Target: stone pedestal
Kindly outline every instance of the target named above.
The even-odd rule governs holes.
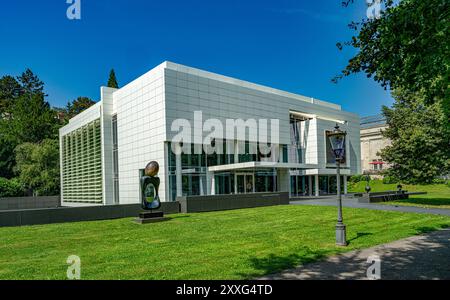
[[[143,212],[139,213],[139,217],[135,219],[135,222],[139,224],[144,224],[160,222],[169,220],[169,218],[165,217],[163,212],[156,211],[158,212]]]

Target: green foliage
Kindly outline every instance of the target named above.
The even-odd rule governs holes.
[[[386,173],[404,182],[417,183],[431,183],[435,177],[445,174],[449,171],[450,159],[450,97],[448,93],[450,68],[450,44],[448,40],[450,33],[450,2],[446,0],[402,0],[397,3],[391,0],[383,0],[386,8],[379,19],[370,19],[357,23],[353,22],[350,27],[359,31],[347,44],[359,51],[349,62],[342,74],[336,77],[334,81],[354,73],[362,72],[393,92],[395,103],[392,108],[383,107],[383,112],[389,126],[384,135],[392,141],[392,145],[383,150],[381,154],[382,158],[393,166]],[[338,47],[342,49],[342,44],[338,43]],[[354,0],[347,0],[346,5]]]
[[[385,137],[391,140],[391,144],[383,149],[380,154],[383,159],[391,164],[391,168],[386,171],[386,175],[398,178],[400,181],[408,183],[431,183],[434,178],[447,173],[450,169],[450,136],[447,132],[448,121],[442,109],[442,102],[436,102],[432,104],[426,105],[424,94],[418,93],[413,95],[404,91],[399,89],[393,93],[395,98],[395,102],[392,108],[383,107],[383,113],[387,120],[388,128],[382,133]]]
[[[19,197],[24,195],[24,192],[22,186],[18,180],[17,179],[13,179],[9,180],[10,179],[2,178],[0,176],[0,198],[5,197]]]
[[[23,94],[40,94],[44,96],[45,96],[44,91],[44,84],[30,69],[26,69],[21,75],[17,77],[18,81],[20,82],[22,95]]]
[[[78,97],[77,99],[72,101],[67,104],[66,113],[66,118],[69,119],[73,118],[77,115],[90,107],[96,103],[88,97]]]
[[[349,182],[354,183],[360,182],[362,181],[366,181],[366,176],[364,175],[354,175],[349,178]]]
[[[109,78],[107,86],[111,88],[119,88],[119,87],[116,77],[114,69],[113,68],[110,72]]]
[[[383,0],[385,7],[380,19],[363,20],[359,23],[352,23],[351,28],[359,30],[358,35],[353,37],[350,41],[346,43],[359,51],[349,62],[347,66],[335,80],[354,73],[364,72],[368,77],[372,77],[383,86],[393,89],[402,88],[412,93],[423,92],[428,104],[445,99],[448,86],[450,48],[448,40],[450,33],[450,2],[446,0],[401,0],[397,5],[391,0]],[[342,48],[340,42],[337,47]]]
[[[384,176],[382,181],[384,185],[385,184],[395,184],[399,183],[399,180],[396,178],[392,176]]]
[[[44,87],[43,82],[30,70],[28,69],[15,79],[13,76],[5,76],[0,79],[0,177],[12,178],[13,174],[13,169],[15,165],[14,150],[17,145],[28,142],[39,142],[46,138],[57,138],[59,123],[54,112],[45,100]]]
[[[20,145],[15,149],[17,166],[16,168],[19,175],[19,179],[25,188],[30,189],[39,195],[44,196],[58,195],[60,187],[59,158],[59,144],[57,140],[51,140],[47,139],[39,143],[25,143]]]
[[[442,178],[437,178],[433,180],[432,183],[433,184],[446,184],[447,182],[447,180]]]
[[[21,89],[20,85],[14,77],[7,75],[0,78],[0,118],[5,117],[11,112],[11,108],[13,104],[15,99],[19,96]]]
[[[14,145],[12,144],[8,141],[1,135],[0,136],[0,177],[6,178],[9,179],[13,177],[13,168],[15,164],[14,153]]]
[[[44,96],[41,94],[23,94],[14,102],[12,113],[12,118],[7,120],[0,120],[0,130],[1,134],[5,139],[15,145],[18,145],[27,142],[37,143],[47,138],[56,138],[58,135],[58,121],[55,112],[51,109],[49,104],[44,100]]]

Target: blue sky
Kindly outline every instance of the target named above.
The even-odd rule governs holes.
[[[54,106],[64,106],[68,101],[80,96],[87,96],[97,101],[99,97],[99,87],[106,84],[110,69],[114,67],[120,85],[124,85],[167,59],[178,63],[340,104],[346,110],[366,116],[379,113],[382,105],[390,105],[392,100],[388,92],[363,74],[348,77],[336,85],[329,80],[342,69],[354,52],[349,49],[340,53],[335,46],[336,42],[348,39],[352,33],[346,26],[351,20],[358,20],[366,14],[365,1],[361,0],[355,5],[345,8],[341,6],[342,0],[202,0],[81,0],[81,20],[68,20],[66,16],[67,0],[21,0],[17,1],[2,1],[0,5],[0,76],[7,74],[18,75],[29,66],[45,83],[49,102]]]

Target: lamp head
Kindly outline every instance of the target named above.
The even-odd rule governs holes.
[[[334,154],[336,158],[336,160],[341,160],[344,158],[345,154],[345,142],[347,133],[344,131],[340,130],[339,126],[337,123],[336,126],[334,130],[330,133],[328,135],[329,140]]]

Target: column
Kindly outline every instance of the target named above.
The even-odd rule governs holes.
[[[310,176],[312,175],[308,176],[308,195],[311,196],[312,196],[312,190],[313,192],[312,185],[312,176]]]
[[[211,183],[210,187],[211,191],[210,190],[211,195],[215,195],[216,194],[215,191],[215,178],[214,174],[212,174],[211,179]]]
[[[347,186],[347,175],[343,175],[344,189],[344,194],[346,195],[348,193]]]
[[[207,171],[206,175],[207,187],[207,195],[215,195],[215,177],[213,172]]]
[[[182,195],[182,167],[181,154],[177,154],[176,157],[176,193],[177,197],[181,197]]]
[[[290,192],[290,181],[289,170],[287,169],[279,169],[277,170],[278,186],[279,192]]]
[[[319,189],[319,175],[315,175],[315,195],[316,197],[320,196]]]

